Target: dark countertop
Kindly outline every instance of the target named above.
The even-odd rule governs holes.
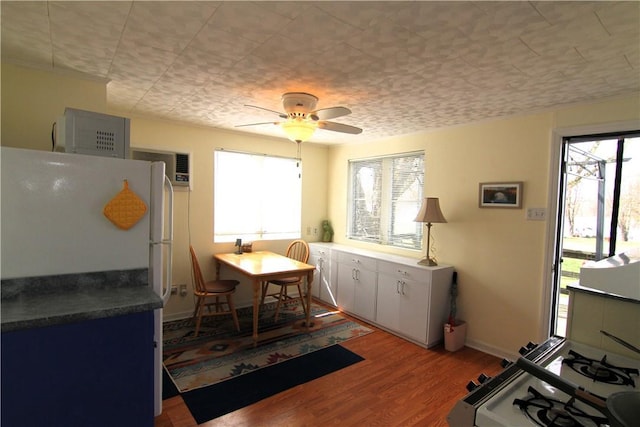
[[[577,292],[581,292],[594,295],[618,300],[633,303],[640,304],[640,300],[635,299],[615,294],[592,288],[588,287],[576,283],[574,284],[567,285],[567,289],[572,290]]]
[[[117,316],[153,310],[162,307],[162,300],[148,284],[148,269],[75,274],[2,280],[0,316],[2,332],[7,332]]]

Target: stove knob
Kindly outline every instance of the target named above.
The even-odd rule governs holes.
[[[520,348],[519,353],[522,355],[524,355],[537,347],[537,344],[530,342],[528,342],[527,345]]]
[[[490,377],[483,373],[482,373],[478,376],[478,380],[480,384],[483,384],[491,378],[492,377]]]
[[[501,361],[500,365],[502,368],[506,368],[512,364],[513,362],[505,358]]]
[[[470,392],[471,392],[480,386],[476,383],[474,381],[470,381],[466,386],[466,389]]]

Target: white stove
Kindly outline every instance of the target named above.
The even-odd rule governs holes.
[[[456,404],[447,419],[451,427],[466,426],[585,426],[609,426],[606,414],[579,399],[572,399],[570,394],[523,370],[521,361],[506,366],[505,370],[495,377],[486,380]],[[622,391],[640,391],[640,360],[630,358],[558,337],[552,337],[538,346],[530,345],[521,350],[524,359],[574,385],[604,400],[611,394]]]

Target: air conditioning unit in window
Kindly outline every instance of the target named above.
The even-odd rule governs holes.
[[[181,153],[140,149],[132,148],[130,158],[135,160],[156,161],[163,161],[165,164],[165,174],[170,180],[173,186],[177,188],[185,187],[191,189],[190,161],[188,153]]]

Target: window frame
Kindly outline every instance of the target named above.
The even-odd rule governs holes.
[[[347,224],[346,237],[351,240],[359,241],[412,250],[422,250],[423,242],[423,230],[422,223],[414,223],[413,219],[420,208],[423,199],[425,168],[425,154],[423,150],[349,160],[348,171],[347,206]],[[379,194],[370,196],[376,198],[369,201],[375,218],[375,209],[374,204],[379,203],[379,209],[376,235],[367,236],[360,230],[367,227],[357,220],[356,203],[367,203],[363,194],[355,194],[359,191],[356,187],[356,167],[364,168],[371,163],[374,174],[373,181],[380,180],[376,183],[368,191],[373,194],[378,190]],[[397,187],[398,182],[394,183],[394,161],[403,159],[417,161],[419,162],[419,169],[413,171],[407,170],[402,172],[409,179],[412,173],[418,173],[410,185],[403,186],[404,190],[400,190],[402,195],[411,190],[417,195],[410,200],[403,202],[415,205],[409,209],[404,209],[404,219],[405,228],[411,228],[411,232],[398,233],[396,229],[396,217],[398,210],[397,204],[402,200],[398,195],[394,196],[393,192]],[[375,168],[379,170],[380,176],[376,176]],[[410,220],[406,213],[411,210]],[[403,235],[412,237],[403,240]],[[361,192],[367,192],[360,187]]]

